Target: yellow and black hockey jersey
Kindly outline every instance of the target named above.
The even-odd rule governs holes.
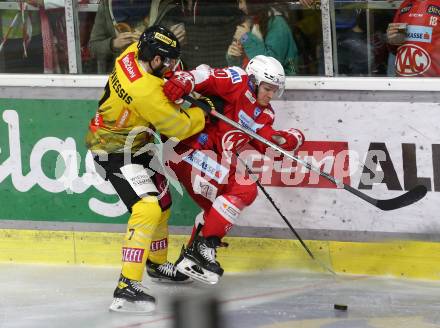
[[[91,120],[86,139],[86,145],[94,153],[136,152],[147,143],[152,141],[151,130],[156,131],[168,137],[176,137],[181,140],[185,139],[199,132],[204,128],[205,120],[203,111],[197,107],[184,110],[168,100],[162,90],[163,80],[146,72],[139,62],[137,57],[138,51],[136,42],[130,46],[116,59],[115,67],[108,80],[95,117]]]

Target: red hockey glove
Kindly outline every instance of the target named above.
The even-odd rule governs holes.
[[[298,149],[303,143],[305,139],[304,135],[303,134],[300,130],[292,128],[285,130],[274,131],[276,132],[272,135],[272,140],[274,140],[279,146],[285,150],[290,151],[294,151]]]
[[[184,71],[178,71],[164,84],[163,89],[165,95],[169,100],[174,102],[180,99],[185,95],[189,94],[193,91],[194,87],[194,78],[192,74],[188,72]]]

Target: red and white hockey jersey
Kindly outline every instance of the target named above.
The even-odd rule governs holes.
[[[394,23],[407,23],[406,39],[403,45],[398,48],[396,54],[395,69],[398,76],[413,77],[436,77],[440,76],[440,0],[406,0],[401,5],[394,18]]]
[[[274,121],[274,112],[270,105],[263,108],[257,104],[256,96],[249,84],[248,77],[244,70],[238,67],[229,67],[222,69],[215,69],[205,65],[201,65],[191,72],[195,78],[195,91],[207,96],[220,96],[224,101],[224,115],[233,120],[257,133],[263,137],[270,140],[273,133],[272,125]],[[248,143],[264,154],[266,146],[260,142],[252,139],[244,133],[236,129],[223,121],[219,121],[214,124],[207,123],[203,131],[197,135],[183,141],[186,144],[196,149],[210,149],[220,153],[224,151],[230,151],[234,152],[240,149]]]

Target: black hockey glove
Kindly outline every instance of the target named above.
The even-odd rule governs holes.
[[[217,96],[203,96],[197,100],[204,104],[203,108],[202,106],[201,108],[206,112],[210,114],[212,110],[214,110],[219,113],[222,114],[224,113],[224,103],[223,99]],[[216,123],[218,120],[215,116],[211,115],[209,115],[209,121],[212,123]]]

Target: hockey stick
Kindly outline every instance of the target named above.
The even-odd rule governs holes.
[[[285,156],[304,166],[309,170],[314,172],[325,178],[333,183],[338,187],[341,187],[351,193],[378,208],[385,211],[401,208],[412,204],[423,198],[426,195],[427,191],[426,187],[422,185],[417,185],[405,193],[397,197],[389,199],[375,199],[360,191],[348,185],[315,167],[309,163],[291,154],[277,145],[267,140],[256,133],[223,115],[211,109],[208,105],[189,96],[184,96],[183,99],[202,109],[211,115],[221,120],[238,129],[251,137],[276,150],[283,154]]]
[[[321,267],[329,272],[334,275],[336,275],[336,273],[326,265],[315,257],[309,248],[285,216],[267,191],[263,186],[258,179],[255,179],[255,182],[260,190],[261,190],[271,204],[295,236],[312,260],[316,261]],[[250,174],[253,174],[252,170],[248,167],[244,161],[240,158],[238,154],[236,154],[237,157],[245,167],[247,172]]]

